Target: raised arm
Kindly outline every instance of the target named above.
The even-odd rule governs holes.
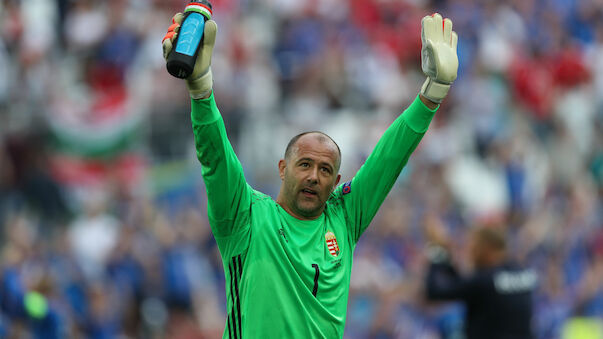
[[[212,92],[209,98],[196,100],[192,99],[192,109],[191,116],[197,156],[202,165],[202,173],[206,188],[208,203],[208,215],[213,232],[216,237],[222,237],[229,236],[242,230],[248,226],[248,220],[250,212],[252,190],[246,182],[241,165],[227,137],[224,123],[216,106]]]
[[[482,291],[484,287],[488,284],[488,280],[477,278],[479,277],[463,277],[459,275],[455,267],[449,261],[435,262],[430,263],[426,280],[426,286],[425,295],[428,300],[437,301],[450,301],[457,300],[470,301],[474,296]]]
[[[252,191],[245,180],[242,167],[234,152],[226,134],[225,126],[214,99],[212,89],[211,57],[215,41],[217,26],[214,21],[209,20],[205,23],[203,43],[198,53],[193,72],[185,81],[191,97],[191,117],[198,160],[202,163],[202,173],[206,186],[208,201],[208,215],[214,236],[224,238],[238,233],[248,227]],[[173,21],[163,41],[164,56],[166,60],[171,51],[184,16],[179,13],[174,16]]]
[[[334,193],[342,195],[348,217],[352,219],[352,239],[357,240],[374,216],[405,165],[426,131],[432,118],[440,103],[447,94],[451,84],[456,78],[458,66],[458,59],[456,53],[458,36],[452,30],[452,23],[449,19],[443,20],[441,14],[423,17],[421,35],[423,44],[422,51],[422,68],[427,77],[420,93],[409,107],[392,124],[385,132],[378,142],[373,151],[351,182],[343,185]]]
[[[468,301],[479,292],[487,285],[488,281],[477,277],[462,277],[452,263],[451,256],[451,244],[449,232],[445,225],[437,215],[428,213],[423,220],[423,226],[424,236],[426,243],[425,252],[429,265],[428,272],[425,281],[425,295],[428,300],[440,301],[451,300],[463,300]]]
[[[343,198],[346,212],[351,221],[349,231],[353,232],[352,238],[356,241],[368,226],[398,177],[401,171],[423,136],[437,108],[431,110],[417,97],[413,103],[397,118],[383,134],[370,155],[351,181],[338,188]]]

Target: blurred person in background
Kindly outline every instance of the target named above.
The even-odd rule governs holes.
[[[468,339],[492,338],[497,339],[533,339],[532,324],[532,295],[537,283],[537,275],[533,270],[524,268],[509,260],[507,249],[507,242],[504,230],[491,226],[478,225],[469,232],[469,254],[473,272],[468,275],[460,274],[451,255],[449,237],[440,221],[434,216],[427,216],[425,223],[425,231],[428,242],[427,253],[429,265],[426,281],[426,297],[432,301],[462,301],[466,307],[465,334]]]
[[[226,277],[228,312],[223,338],[266,338],[287,336],[299,338],[343,338],[354,248],[425,133],[436,111],[457,75],[458,63],[456,52],[458,37],[452,30],[452,22],[436,13],[421,20],[422,66],[427,79],[415,100],[386,131],[367,160],[352,180],[336,188],[340,180],[341,151],[332,138],[321,132],[305,132],[292,138],[286,148],[284,158],[277,162],[282,185],[276,200],[251,188],[245,179],[242,167],[226,135],[225,126],[213,96],[213,81],[210,63],[217,30],[216,22],[209,20],[205,25],[203,45],[198,53],[193,72],[185,81],[191,97],[191,116],[198,159],[201,163],[208,199],[208,217],[222,257]],[[163,40],[164,56],[169,56],[184,16],[178,13]],[[186,10],[198,11],[193,3]]]
[[[40,236],[33,228],[32,221],[24,215],[12,216],[7,223],[7,245],[2,248],[0,279],[0,311],[7,317],[3,324],[7,331],[7,338],[15,338],[26,337],[30,332],[34,338],[64,338],[67,334],[67,320],[63,311],[57,287],[47,259],[37,255],[34,245]]]

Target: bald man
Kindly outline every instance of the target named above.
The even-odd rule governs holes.
[[[452,30],[452,22],[436,14],[422,20],[423,68],[427,78],[415,100],[388,128],[365,163],[352,180],[339,186],[341,155],[338,145],[323,132],[306,132],[293,137],[286,148],[284,158],[277,162],[282,185],[276,200],[252,188],[245,180],[242,168],[228,140],[223,122],[213,97],[210,62],[217,26],[211,19],[205,24],[204,41],[191,76],[186,82],[191,98],[193,128],[198,159],[201,163],[208,199],[208,217],[222,257],[225,272],[228,315],[223,338],[343,338],[353,252],[359,238],[367,227],[425,132],[439,104],[446,95],[459,67],[456,52],[457,35]],[[164,56],[168,55],[177,36],[182,16],[177,13],[163,42]]]

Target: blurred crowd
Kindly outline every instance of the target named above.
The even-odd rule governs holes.
[[[308,1],[276,0],[214,0],[214,17],[220,29],[212,63],[215,96],[232,142],[252,186],[273,196],[278,192],[277,163],[289,138],[303,130],[323,130],[338,142],[343,154],[342,176],[349,181],[392,120],[416,97],[424,78],[420,69],[420,17],[437,11],[452,19],[459,38],[459,77],[383,207],[358,244],[353,270],[345,338],[462,338],[463,307],[457,304],[428,304],[422,297],[426,265],[423,229],[426,222],[440,222],[453,236],[453,255],[464,270],[470,270],[466,249],[468,229],[477,224],[499,225],[506,228],[515,260],[538,271],[540,280],[534,299],[534,329],[537,338],[603,338],[603,15],[602,0],[330,0]],[[0,338],[220,338],[225,323],[224,270],[205,215],[206,201],[190,127],[190,103],[183,83],[166,73],[160,45],[173,13],[183,9],[185,0],[1,0],[0,9]]]

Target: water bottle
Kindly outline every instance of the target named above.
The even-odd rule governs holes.
[[[205,21],[211,19],[212,13],[212,6],[210,2],[206,0],[197,1],[193,0],[186,7],[184,13],[184,17],[177,37],[174,42],[174,47],[168,57],[166,66],[169,73],[175,77],[180,78],[188,78],[193,71],[198,51],[202,43]]]

